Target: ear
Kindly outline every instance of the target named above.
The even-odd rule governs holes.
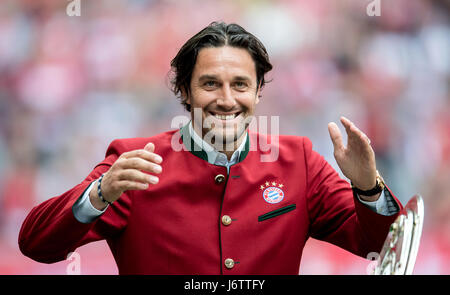
[[[186,90],[182,85],[180,88],[181,93],[182,101],[189,105],[191,104],[190,97],[190,96]]]
[[[256,93],[256,97],[255,104],[258,104],[260,102],[261,92],[261,82],[257,89]]]

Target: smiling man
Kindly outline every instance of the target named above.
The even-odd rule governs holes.
[[[183,91],[184,102],[190,106],[191,110],[201,109],[202,116],[195,116],[195,112],[192,112],[194,129],[197,134],[210,134],[217,150],[223,145],[228,156],[244,141],[249,121],[259,100],[259,94],[260,88],[257,84],[255,65],[248,51],[244,49],[228,46],[217,47],[205,48],[200,51],[192,75],[189,92]]]
[[[264,152],[257,148],[257,141],[266,141],[267,135],[249,132],[248,128],[265,83],[264,75],[272,68],[265,48],[257,38],[237,24],[212,23],[186,42],[171,63],[174,74],[173,90],[193,119],[180,129],[145,138],[117,139],[110,144],[105,157],[82,182],[63,194],[48,200],[32,209],[24,222],[19,235],[19,245],[22,252],[36,261],[48,263],[63,260],[80,245],[105,238],[116,260],[120,274],[298,274],[303,248],[309,237],[327,241],[363,257],[369,253],[380,251],[391,224],[403,207],[392,194],[377,171],[374,152],[366,135],[346,118],[340,118],[348,137],[348,145],[344,146],[341,134],[335,122],[328,125],[336,160],[344,175],[351,180],[351,184],[340,178],[338,173],[314,150],[309,138],[297,136],[281,136],[273,143],[279,151],[279,157],[267,163],[260,160]],[[172,145],[174,136],[188,149],[175,151]]]
[[[245,139],[247,129],[259,100],[261,90],[265,83],[265,74],[272,69],[267,52],[262,43],[255,37],[236,25],[221,25],[212,25],[201,31],[185,43],[171,64],[176,76],[173,82],[175,94],[181,96],[183,105],[191,112],[193,128],[208,144],[213,144],[216,150],[222,150],[229,158]],[[195,64],[191,64],[193,60],[197,60]]]

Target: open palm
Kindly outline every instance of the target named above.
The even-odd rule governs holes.
[[[376,164],[374,151],[370,145],[370,141],[366,135],[354,125],[351,121],[344,117],[339,118],[345,129],[348,137],[347,146],[344,145],[342,135],[336,123],[332,122],[327,125],[334,148],[334,156],[339,167],[344,175],[351,180],[356,187],[362,190],[368,190],[373,188],[376,183]]]

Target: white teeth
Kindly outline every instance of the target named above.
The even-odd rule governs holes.
[[[228,115],[223,115],[215,114],[214,116],[219,119],[222,120],[231,120],[235,118],[236,116],[236,114]]]

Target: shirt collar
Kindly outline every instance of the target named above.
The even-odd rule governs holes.
[[[229,161],[227,157],[224,153],[220,152],[215,149],[209,144],[202,139],[195,131],[192,124],[190,120],[188,128],[190,136],[197,145],[203,149],[207,156],[207,161],[212,164],[223,166],[227,166],[232,165],[238,162],[240,158],[240,155],[246,144],[248,135],[245,138],[240,145],[235,151]]]

